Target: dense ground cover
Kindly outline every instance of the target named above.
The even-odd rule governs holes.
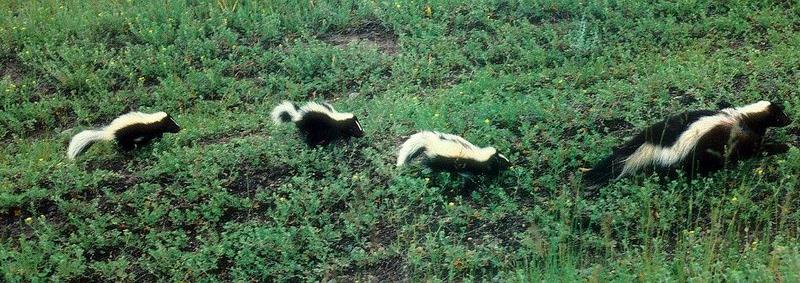
[[[722,100],[741,105],[763,99],[783,100],[794,120],[800,120],[800,5],[795,1],[331,1],[142,1],[14,0],[0,2],[0,227],[0,269],[6,281],[99,279],[106,280],[204,279],[307,280],[497,279],[528,280],[771,280],[800,281],[799,211],[800,151],[747,162],[705,179],[661,181],[645,176],[623,180],[587,198],[577,169],[592,164],[640,127],[677,111],[713,107]],[[466,180],[460,176],[414,168],[398,170],[393,166],[394,151],[404,137],[424,128],[459,134],[479,145],[494,145],[509,156],[515,166],[495,180]],[[184,129],[132,154],[117,153],[111,144],[96,145],[74,163],[65,159],[67,139],[79,130],[101,125],[129,110],[169,111]],[[303,146],[292,127],[274,126],[267,119],[272,106],[282,100],[330,100],[337,108],[357,113],[368,135],[364,138],[313,149]],[[800,146],[800,125],[796,123],[770,134],[770,138]]]

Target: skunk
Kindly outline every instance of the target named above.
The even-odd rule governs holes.
[[[182,130],[173,119],[164,112],[153,113],[151,114],[139,112],[131,112],[114,119],[108,126],[95,130],[85,130],[75,135],[71,140],[68,147],[68,154],[69,159],[75,159],[76,156],[85,150],[95,142],[102,140],[107,141],[116,140],[118,147],[123,150],[128,151],[147,143],[152,139],[161,137],[165,132],[176,133]]]
[[[288,101],[284,101],[274,108],[271,113],[272,120],[277,124],[294,122],[307,144],[311,146],[327,144],[337,139],[342,139],[352,137],[361,137],[365,134],[357,118],[351,113],[345,113],[337,112],[329,103],[323,103],[309,102],[304,107],[299,107],[295,104]]]
[[[725,168],[726,166],[754,156],[762,150],[770,154],[782,153],[788,150],[788,146],[780,144],[762,144],[762,140],[767,128],[788,126],[791,122],[780,104],[767,101],[759,102],[736,108],[729,107],[719,110],[703,110],[691,111],[670,117],[647,128],[620,147],[614,150],[612,154],[602,160],[593,168],[584,171],[583,181],[591,187],[596,187],[640,171],[647,171],[659,173],[667,173],[682,169],[690,176],[697,173],[702,174]]]
[[[396,166],[401,167],[424,154],[424,163],[435,170],[443,170],[476,175],[483,174],[494,175],[510,166],[510,161],[493,147],[479,148],[459,136],[429,131],[422,131],[411,136],[401,145],[398,155]]]

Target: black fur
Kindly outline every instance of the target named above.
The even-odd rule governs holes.
[[[762,113],[752,114],[743,119],[743,123],[747,125],[753,131],[760,135],[764,135],[767,129],[773,127],[783,127],[790,124],[791,120],[784,111],[783,105],[779,103],[772,103],[769,108],[768,112]]]
[[[281,122],[286,123],[291,122],[293,117],[292,118],[292,114],[288,111],[284,110],[278,115]],[[296,104],[292,102],[291,104],[294,109],[295,112],[299,112],[300,111],[300,107]]]
[[[474,175],[496,175],[501,171],[510,167],[510,163],[505,159],[501,157],[498,153],[496,153],[486,161],[480,162],[473,159],[463,158],[436,157],[427,159],[426,164],[432,169],[442,171],[464,172]]]
[[[291,114],[287,112],[284,112],[280,114],[280,118],[282,122],[286,123],[291,122],[292,118]]]
[[[741,160],[753,157],[764,151],[770,154],[775,154],[787,151],[788,146],[772,145],[767,148],[761,144],[766,128],[786,126],[791,122],[780,104],[772,104],[767,112],[750,115],[742,118],[737,125],[720,125],[714,128],[700,138],[692,152],[681,162],[666,167],[656,166],[642,170],[648,173],[655,172],[668,175],[675,172],[675,169],[683,170],[690,177],[696,174],[704,174],[725,168]],[[645,143],[665,147],[673,145],[681,134],[693,123],[703,117],[717,115],[721,111],[701,110],[687,112],[668,118],[649,127],[618,148],[609,156],[600,161],[594,168],[585,173],[583,177],[584,182],[592,187],[602,186],[617,177],[621,173],[626,159]]]
[[[181,129],[168,114],[165,118],[154,123],[140,123],[129,125],[117,130],[114,134],[118,146],[123,150],[129,151],[148,143],[153,139],[162,137],[164,132],[175,133],[180,131]]]
[[[352,119],[342,120],[336,120],[323,113],[317,112],[307,112],[295,123],[304,139],[306,143],[312,146],[320,145],[324,145],[338,139],[345,139],[351,137],[362,137],[363,133],[357,125],[357,118],[353,117]]]
[[[592,185],[603,185],[613,179],[621,173],[624,166],[625,159],[632,154],[642,145],[646,143],[667,147],[675,143],[682,132],[686,130],[690,124],[696,121],[703,117],[715,115],[720,111],[704,110],[687,112],[667,118],[650,126],[636,135],[621,146],[613,150],[613,153],[596,164],[593,169],[587,172],[582,176],[585,183]]]
[[[420,147],[415,150],[415,151],[410,153],[407,158],[407,160],[412,160],[418,157],[425,152],[426,148],[424,147]]]
[[[700,110],[696,111],[692,111],[673,116],[650,126],[634,138],[634,141],[639,142],[641,141],[640,145],[645,142],[666,147],[673,145],[679,137],[690,125],[703,117],[716,115],[720,111],[704,110]]]

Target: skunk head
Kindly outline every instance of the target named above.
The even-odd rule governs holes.
[[[165,132],[174,133],[178,133],[181,129],[181,128],[174,120],[171,116],[163,112],[160,112],[165,116],[159,122],[163,128]]]
[[[489,156],[484,163],[483,170],[487,173],[492,175],[497,174],[501,171],[508,169],[511,165],[510,161],[505,156],[501,154],[493,147],[487,147],[479,150],[478,151],[486,152]]]
[[[792,121],[784,111],[784,106],[780,103],[771,103],[768,110],[769,116],[769,125],[772,127],[781,127],[788,126]]]
[[[495,154],[492,155],[489,160],[492,168],[497,171],[500,171],[508,169],[511,165],[510,161],[503,155],[495,151]]]
[[[764,129],[771,127],[783,127],[790,124],[791,120],[784,111],[784,106],[780,103],[775,103],[768,101],[759,101],[759,102],[744,106],[736,109],[736,110],[744,115],[744,121],[753,128]]]
[[[357,118],[354,115],[352,118],[340,121],[341,125],[342,125],[341,130],[343,136],[363,137],[364,133],[362,128]]]

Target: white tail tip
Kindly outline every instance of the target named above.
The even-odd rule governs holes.
[[[299,114],[297,105],[289,101],[284,101],[276,106],[272,111],[270,115],[274,123],[279,124],[291,122],[296,120],[299,118]]]
[[[104,131],[98,130],[86,130],[77,134],[72,138],[68,147],[67,156],[70,160],[73,160],[82,152],[89,146],[95,142],[101,140],[109,140],[113,139],[113,134],[109,134]]]

